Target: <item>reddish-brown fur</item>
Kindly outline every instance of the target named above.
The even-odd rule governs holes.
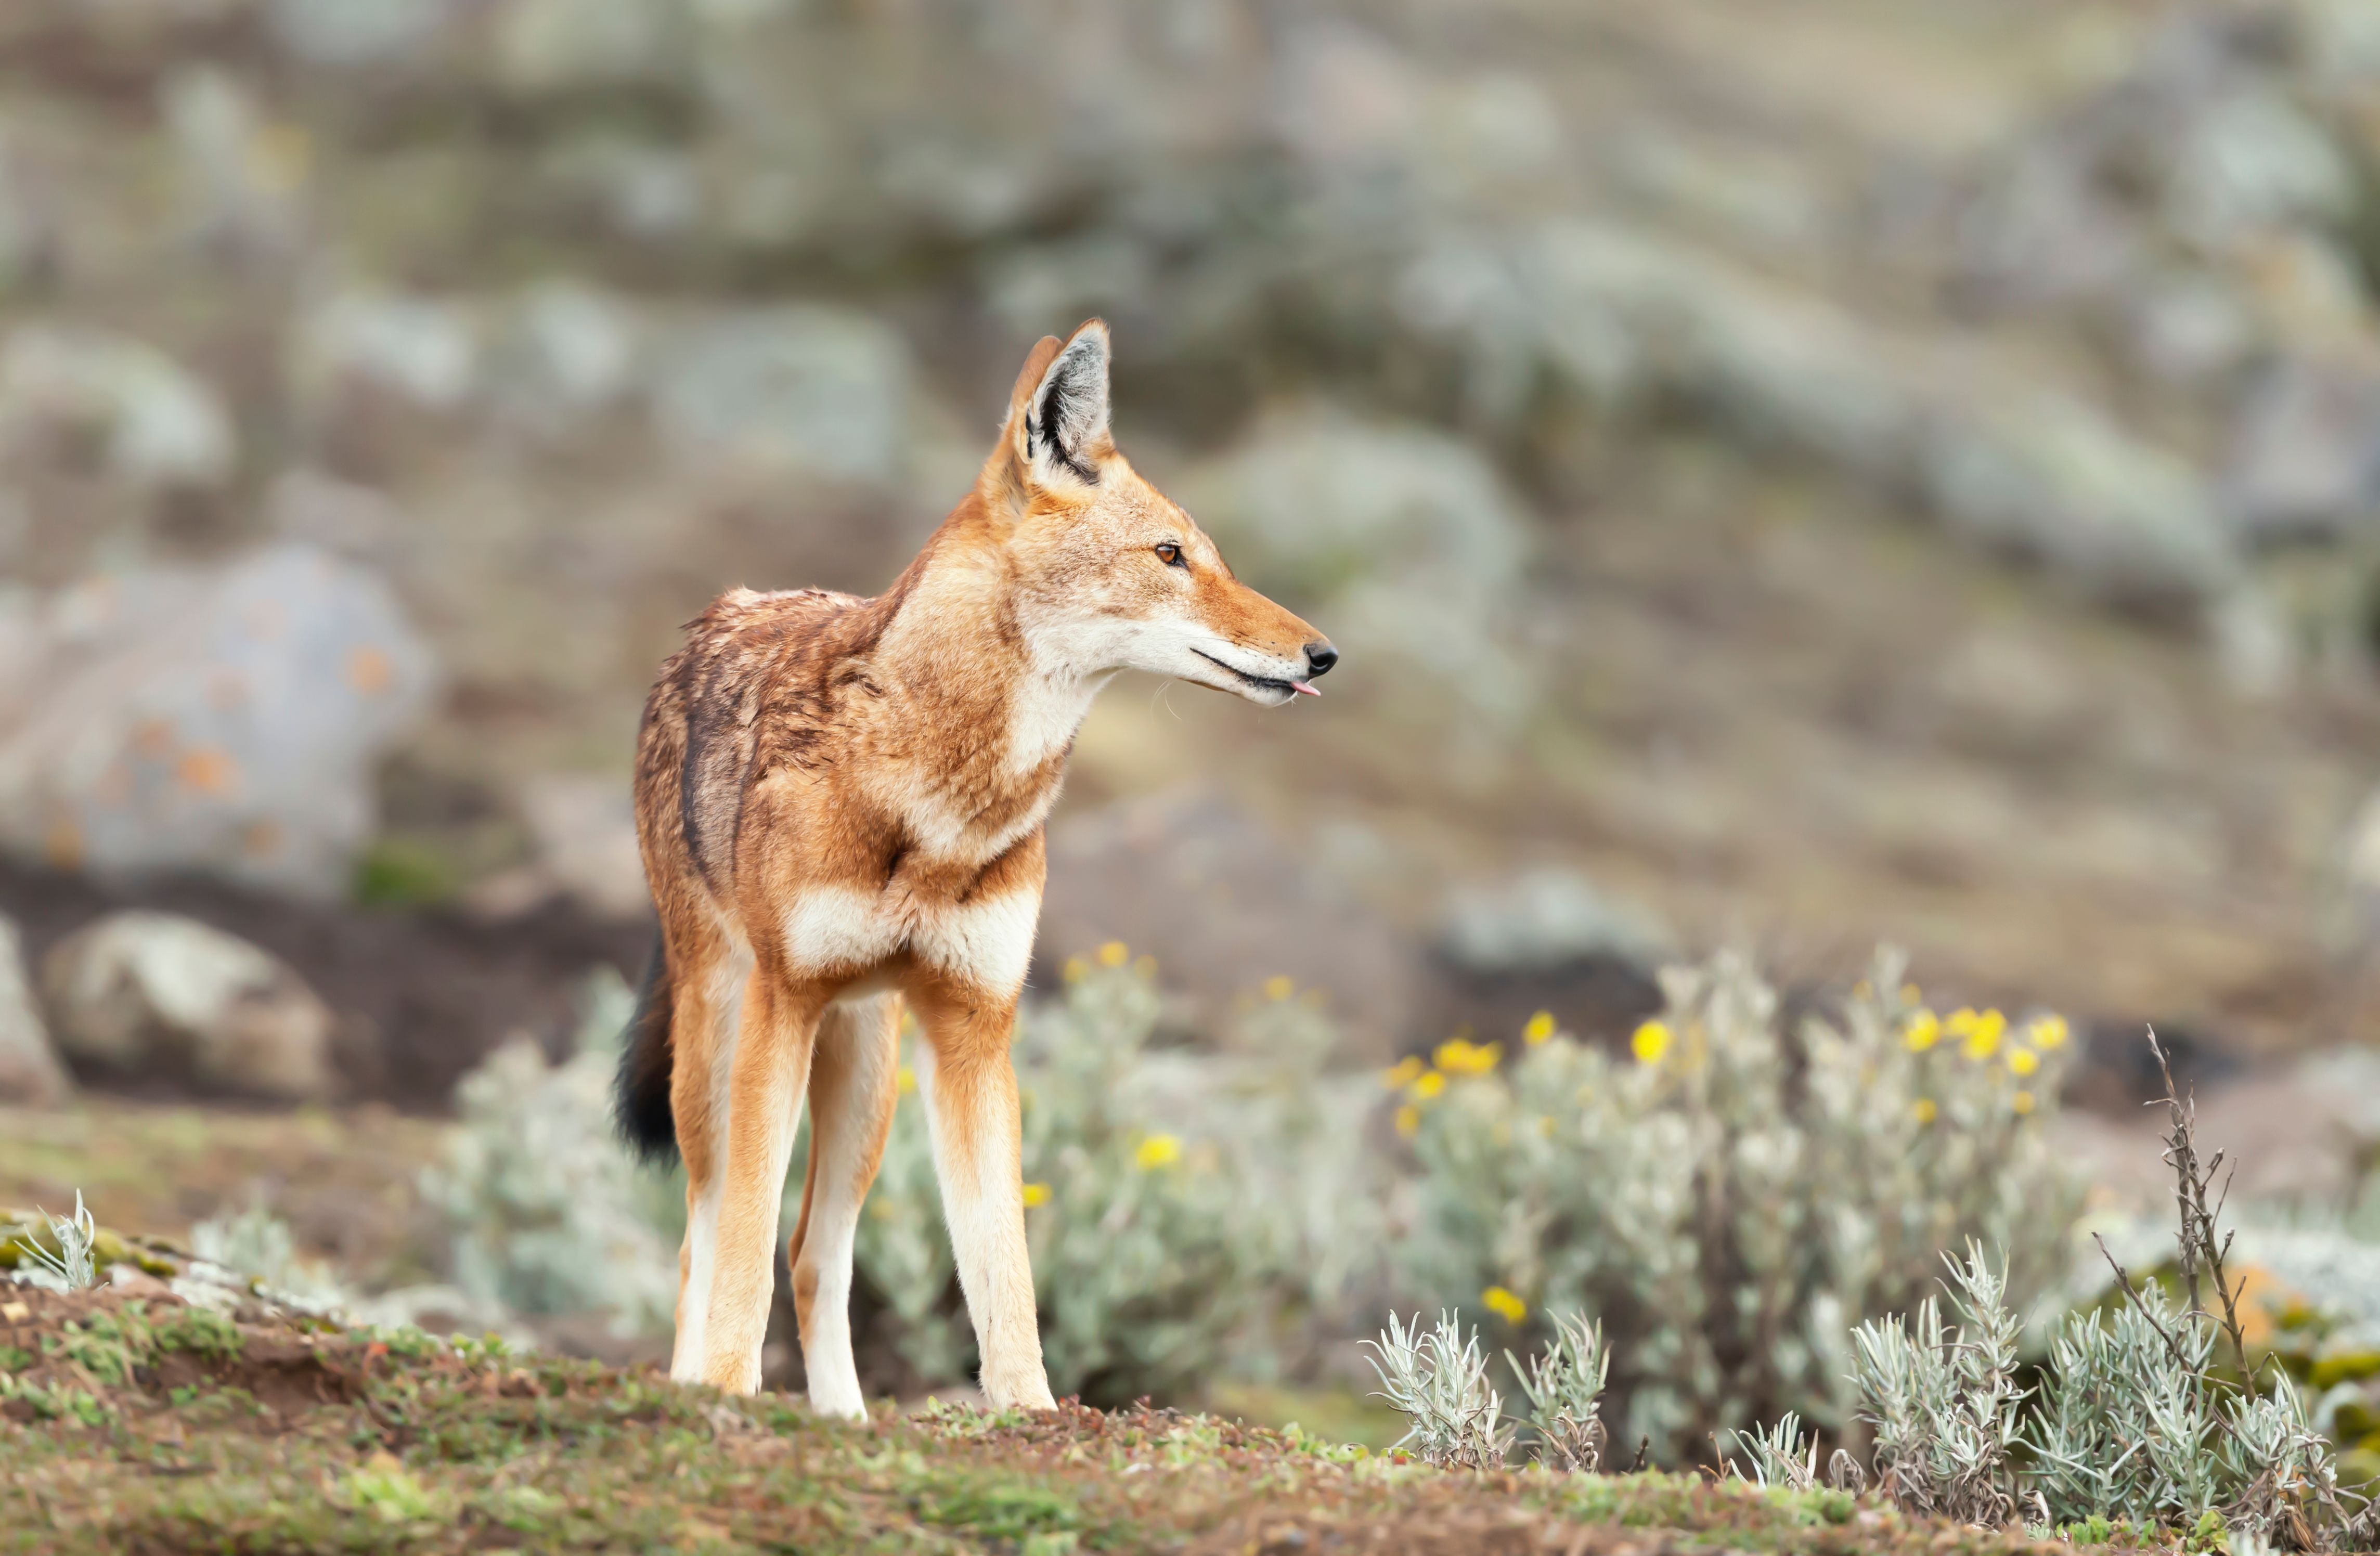
[[[880,1159],[892,1111],[899,1001],[918,1016],[938,1171],[990,1397],[998,1404],[1049,1405],[1025,1244],[1011,1033],[1045,869],[1041,830],[1076,726],[1099,686],[1119,667],[1149,668],[1278,705],[1337,657],[1308,624],[1238,582],[1189,517],[1132,472],[1107,435],[1107,335],[1096,320],[1063,343],[1045,338],[1024,364],[1002,435],[974,487],[889,590],[869,601],[823,591],[729,592],[697,619],[653,688],[639,736],[635,786],[639,839],[664,938],[644,1019],[623,1073],[623,1114],[648,1137],[672,1131],[687,1164],[689,1230],[683,1250],[674,1375],[747,1392],[757,1387],[778,1210],[795,1120],[807,1092],[813,1142],[790,1258],[813,1403],[843,1415],[861,1408],[847,1338],[850,1230]],[[655,1126],[664,1076],[669,1116]]]

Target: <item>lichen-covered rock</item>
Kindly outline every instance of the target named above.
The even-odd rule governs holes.
[[[1604,956],[1649,970],[1675,953],[1676,942],[1670,931],[1649,911],[1608,893],[1574,871],[1539,867],[1502,880],[1465,887],[1451,894],[1441,922],[1441,944],[1450,960],[1469,972],[1500,974],[1558,970]]]
[[[72,1084],[52,1048],[48,1032],[33,997],[22,959],[21,938],[14,923],[0,917],[0,1101],[48,1106],[64,1100],[72,1094]]]
[[[53,947],[42,966],[42,990],[62,1049],[79,1063],[127,1077],[167,1076],[214,1092],[298,1101],[324,1100],[336,1089],[332,1053],[336,1017],[292,969],[247,942],[176,915],[138,911],[113,914]]]
[[[354,855],[373,831],[375,762],[424,704],[433,676],[430,654],[377,575],[309,546],[285,543],[215,570],[147,569],[99,579],[0,611],[0,845],[25,857],[118,877],[162,869],[199,870],[285,891],[327,896],[346,889]]]

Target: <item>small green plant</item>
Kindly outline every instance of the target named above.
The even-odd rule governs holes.
[[[438,1499],[398,1462],[383,1454],[350,1472],[346,1484],[346,1496],[353,1506],[381,1521],[393,1524],[419,1523],[439,1517],[443,1509]]]
[[[78,1188],[73,1216],[65,1218],[50,1215],[44,1209],[39,1211],[47,1225],[51,1248],[30,1241],[19,1244],[30,1268],[20,1262],[15,1277],[20,1282],[60,1292],[87,1290],[97,1283],[98,1273],[93,1255],[98,1234],[96,1224]]]
[[[1759,1431],[1736,1431],[1731,1435],[1752,1463],[1753,1472],[1749,1478],[1761,1487],[1804,1492],[1818,1489],[1817,1442],[1814,1434],[1805,1437],[1799,1416],[1789,1411],[1775,1424]],[[1728,1468],[1741,1477],[1742,1470],[1730,1460]]]
[[[1463,1329],[1458,1313],[1442,1312],[1435,1327],[1426,1331],[1417,1313],[1409,1329],[1392,1311],[1378,1339],[1364,1343],[1376,1353],[1370,1362],[1383,1385],[1378,1395],[1409,1419],[1409,1430],[1396,1445],[1432,1465],[1477,1470],[1502,1466],[1513,1443],[1513,1429],[1504,1423],[1501,1399],[1488,1380],[1488,1360],[1475,1333]]]
[[[1508,1349],[1504,1354],[1529,1406],[1524,1421],[1535,1436],[1538,1461],[1559,1471],[1594,1473],[1599,1468],[1609,1436],[1599,1417],[1598,1404],[1610,1366],[1599,1327],[1578,1314],[1555,1318],[1552,1333],[1544,1349],[1524,1367]]]

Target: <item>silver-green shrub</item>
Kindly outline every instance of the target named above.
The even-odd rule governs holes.
[[[2335,1468],[2294,1385],[2276,1370],[2269,1392],[2253,1392],[2216,1368],[2216,1319],[2172,1300],[2154,1282],[2136,1290],[2111,1310],[2089,1309],[2064,1316],[2045,1361],[2038,1395],[2027,1403],[2014,1380],[2017,1319],[2005,1304],[1999,1274],[1973,1251],[1952,1270],[1960,1326],[1947,1329],[1930,1297],[1911,1328],[1897,1316],[1862,1325],[1854,1335],[1864,1413],[1874,1426],[1878,1485],[1907,1512],[1997,1526],[2021,1516],[2040,1528],[2125,1522],[2139,1530],[2194,1530],[2208,1517],[2261,1543],[2305,1550],[2337,1536],[2342,1517]]]
[[[1524,1366],[1508,1349],[1504,1354],[1529,1408],[1523,1418],[1535,1436],[1538,1460],[1557,1471],[1595,1473],[1600,1466],[1609,1434],[1600,1418],[1600,1397],[1609,1377],[1609,1357],[1599,1327],[1581,1315],[1556,1316],[1544,1349]]]
[[[2022,1392],[2016,1380],[2021,1324],[2005,1302],[2005,1271],[1991,1265],[1973,1245],[1962,1261],[1951,1261],[1951,1297],[1961,1322],[1946,1326],[1937,1296],[1925,1296],[1911,1320],[1897,1313],[1861,1324],[1853,1331],[1853,1382],[1864,1403],[1864,1417],[1874,1431],[1876,1470],[1880,1488],[1908,1511],[1991,1526],[2007,1524],[2015,1509],[2010,1449],[2018,1437]]]
[[[1409,1329],[1392,1310],[1378,1340],[1364,1343],[1375,1353],[1371,1363],[1382,1385],[1378,1395],[1408,1419],[1408,1430],[1395,1446],[1434,1465],[1478,1470],[1500,1467],[1505,1464],[1516,1434],[1504,1419],[1501,1398],[1487,1379],[1489,1361],[1474,1331],[1465,1331],[1457,1313],[1442,1311],[1435,1327],[1425,1331],[1418,1313]]]
[[[1673,1455],[1717,1431],[1793,1412],[1836,1432],[1852,1423],[1846,1335],[1859,1319],[1913,1307],[1929,1290],[1941,1254],[1973,1238],[2010,1249],[2013,1286],[2036,1290],[2062,1261],[2078,1195],[2054,1163],[2038,1125],[2056,1095],[2068,1034],[2055,1016],[2013,1025],[1995,1011],[1937,1015],[1902,979],[1902,958],[1886,951],[1840,1013],[1809,1016],[1791,1039],[1780,1030],[1778,996],[1739,955],[1664,974],[1667,1011],[1616,1058],[1535,1022],[1509,1060],[1499,1046],[1454,1041],[1389,1074],[1417,1167],[1412,1233],[1399,1251],[1408,1295],[1444,1306],[1491,1299],[1518,1338],[1545,1343],[1547,1310],[1593,1313],[1613,1353],[1609,1422],[1624,1441],[1648,1437],[1656,1454]]]

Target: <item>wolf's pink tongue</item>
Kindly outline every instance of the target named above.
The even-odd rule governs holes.
[[[1320,696],[1318,689],[1307,682],[1300,681],[1294,681],[1291,683],[1294,693],[1315,696]]]

